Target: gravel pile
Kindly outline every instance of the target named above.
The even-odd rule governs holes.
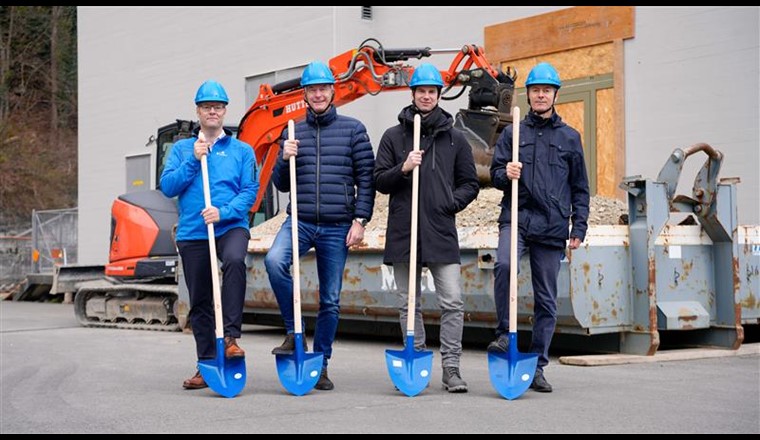
[[[457,215],[457,228],[470,227],[477,227],[489,225],[496,225],[500,212],[500,203],[503,192],[494,188],[481,189],[477,199],[470,204],[465,210]],[[621,200],[598,196],[591,199],[589,225],[619,225],[621,215],[628,213],[626,203]],[[383,232],[386,227],[388,208],[388,196],[377,192],[373,217],[367,228],[366,233]],[[286,213],[282,212],[264,223],[253,228],[251,234],[262,235],[276,234],[286,217]]]

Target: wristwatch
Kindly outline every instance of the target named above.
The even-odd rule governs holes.
[[[354,221],[358,223],[363,227],[367,227],[366,226],[368,222],[368,219],[364,218],[355,218]]]

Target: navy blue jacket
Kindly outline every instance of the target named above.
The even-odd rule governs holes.
[[[299,142],[296,164],[298,212],[299,220],[314,223],[350,223],[355,218],[371,219],[374,204],[375,192],[373,180],[374,155],[365,126],[357,119],[337,114],[336,107],[332,106],[320,116],[308,109],[306,119],[295,124],[295,137]],[[281,150],[271,178],[277,189],[283,192],[290,192],[289,163],[283,160],[282,147],[288,135],[287,128],[283,131],[280,142]],[[289,203],[286,211],[290,214],[291,208]]]
[[[579,133],[564,123],[556,112],[546,120],[531,112],[520,123],[520,140],[519,161],[523,164],[518,189],[518,222],[520,230],[528,240],[535,241],[552,246],[564,248],[568,237],[576,237],[583,241],[586,235],[589,210],[589,187],[582,145]],[[497,141],[490,171],[493,186],[504,191],[501,206],[500,223],[511,223],[511,182],[506,176],[506,164],[512,161],[512,125],[504,129]],[[568,231],[572,222],[572,232]]]

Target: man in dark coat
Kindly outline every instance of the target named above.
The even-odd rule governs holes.
[[[441,310],[440,341],[443,371],[442,384],[450,392],[467,392],[467,384],[461,377],[459,366],[461,357],[464,310],[460,281],[460,253],[455,216],[477,197],[479,186],[473,157],[469,144],[461,133],[453,128],[453,117],[438,106],[443,82],[440,74],[434,66],[425,63],[417,67],[410,82],[413,102],[402,110],[398,116],[399,124],[386,130],[381,140],[376,158],[374,171],[376,190],[390,195],[384,259],[384,263],[394,267],[394,277],[399,293],[401,330],[406,330],[411,224],[412,170],[419,165],[418,261],[417,274],[421,274],[421,267],[426,266],[432,275]],[[415,349],[424,350],[426,339],[419,298],[419,279],[417,279],[414,341]],[[413,116],[418,113],[422,116],[420,151],[413,151]]]
[[[527,94],[530,111],[520,123],[520,162],[512,162],[512,126],[506,127],[497,141],[491,167],[492,184],[504,192],[499,220],[499,239],[495,269],[494,293],[497,315],[497,337],[486,349],[491,352],[508,352],[509,286],[510,265],[519,263],[510,261],[511,223],[511,183],[518,181],[518,258],[529,250],[534,301],[533,331],[530,352],[539,354],[537,368],[531,388],[539,392],[552,392],[552,387],[545,379],[543,369],[549,363],[548,352],[557,320],[557,279],[566,244],[571,249],[577,249],[585,238],[589,208],[589,187],[580,134],[565,123],[553,109],[562,83],[557,72],[549,63],[540,63],[533,68],[526,79]]]

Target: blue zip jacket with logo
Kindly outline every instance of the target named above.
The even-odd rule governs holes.
[[[216,238],[234,228],[249,228],[248,213],[254,202],[259,186],[256,174],[253,150],[249,145],[232,137],[230,132],[224,130],[227,135],[217,140],[207,158],[208,166],[211,204],[219,209],[220,221],[214,224]],[[179,218],[176,241],[208,239],[207,227],[201,214],[205,206],[201,168],[201,162],[193,156],[196,137],[181,140],[174,144],[160,179],[161,191],[168,197],[178,196]]]
[[[582,145],[579,133],[564,123],[556,112],[546,120],[531,112],[520,122],[520,140],[519,160],[523,165],[518,187],[518,226],[527,239],[552,246],[564,248],[569,237],[576,237],[583,241],[586,235],[589,210],[589,187]],[[490,170],[493,186],[504,191],[499,223],[511,223],[511,180],[506,177],[506,164],[512,161],[512,125],[504,129],[497,141]],[[568,230],[572,223],[572,233]]]

